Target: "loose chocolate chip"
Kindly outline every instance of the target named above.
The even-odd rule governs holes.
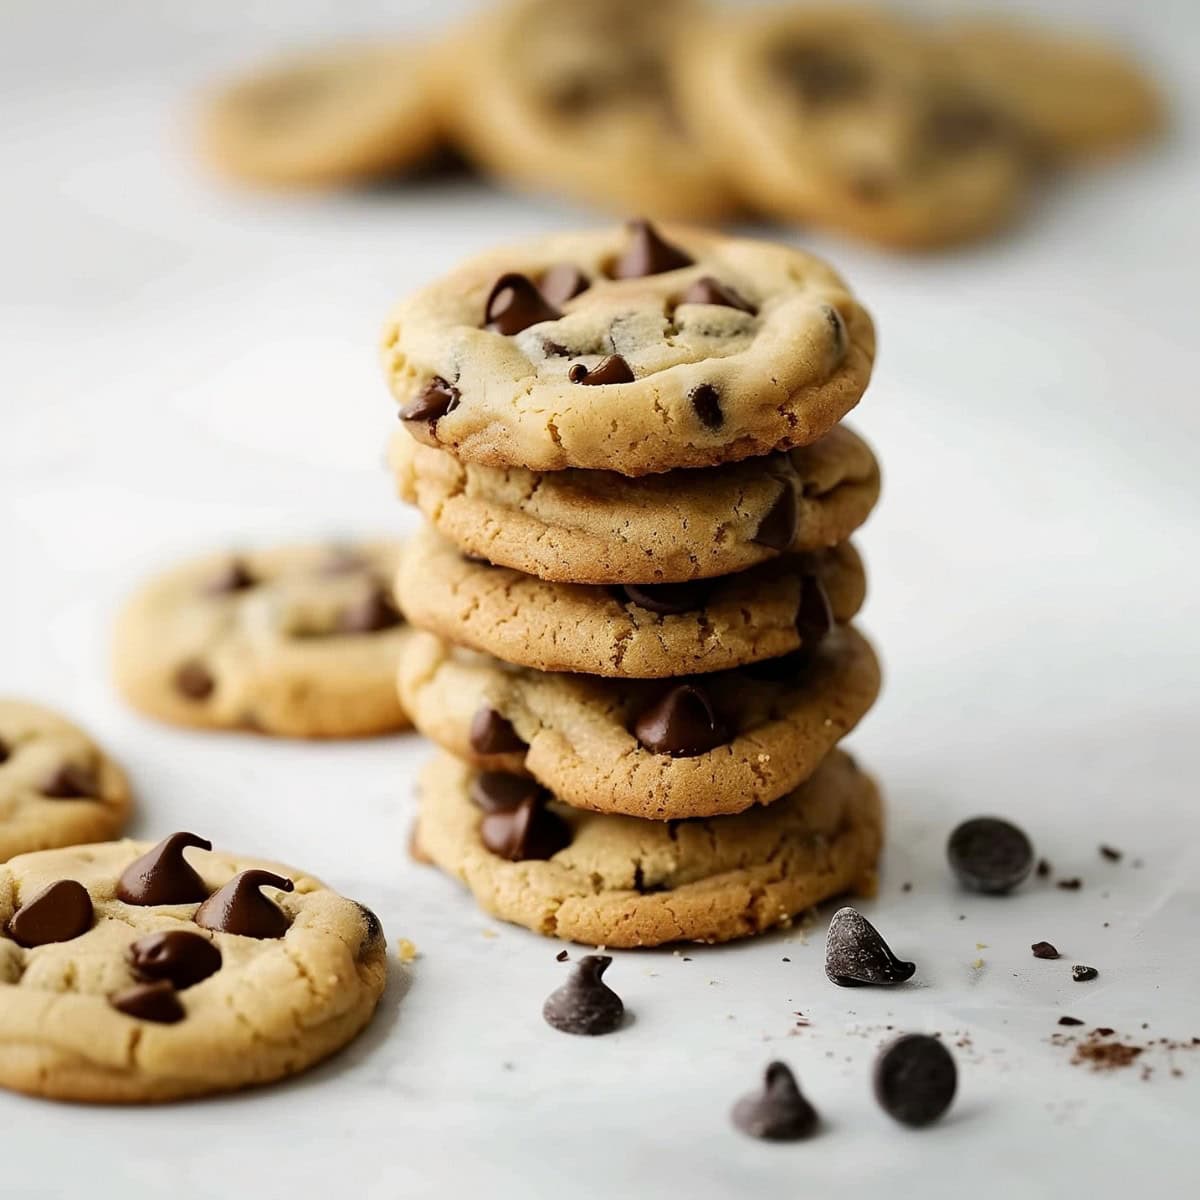
[[[118,880],[116,891],[117,898],[128,904],[140,906],[198,903],[207,897],[209,890],[199,875],[183,856],[183,850],[189,846],[211,851],[211,842],[186,831],[170,835],[127,867]]]
[[[185,1012],[171,983],[165,979],[154,982],[137,984],[111,996],[108,1001],[112,1007],[125,1014],[143,1020],[165,1024],[176,1023],[184,1018]]]
[[[1009,892],[1027,878],[1034,866],[1034,851],[1028,837],[1016,826],[1002,819],[991,817],[979,817],[962,823],[952,832],[947,845],[947,855],[951,866],[960,883],[971,890],[986,894],[1003,894]]]
[[[222,595],[234,593],[252,588],[257,582],[243,561],[238,558],[232,558],[224,566],[221,571],[206,582],[202,590],[208,595]]]
[[[1071,877],[1058,880],[1056,883],[1056,887],[1061,890],[1072,891],[1079,891],[1082,887],[1082,879],[1078,877]]]
[[[803,648],[808,651],[819,645],[832,630],[834,623],[832,608],[826,591],[820,579],[813,575],[805,575],[801,581],[801,593],[795,621],[795,626]]]
[[[700,384],[689,395],[689,399],[702,425],[709,429],[719,429],[724,419],[720,403],[720,394],[717,388],[710,384]]]
[[[413,401],[400,410],[400,419],[406,422],[423,422],[432,425],[457,407],[461,398],[459,390],[440,376],[435,376],[422,390]]]
[[[940,1039],[924,1034],[909,1034],[900,1037],[882,1049],[876,1061],[873,1080],[875,1096],[885,1111],[897,1121],[911,1127],[923,1127],[939,1119],[950,1106],[956,1092],[957,1070],[953,1056]]]
[[[476,775],[471,783],[469,793],[471,801],[485,813],[512,811],[525,801],[543,799],[548,795],[543,787],[531,778],[500,771],[484,771]]]
[[[564,949],[559,952],[555,957],[555,961],[560,962],[568,961],[569,955],[568,951]]]
[[[710,276],[705,276],[691,284],[679,298],[678,304],[703,304],[724,307],[730,307],[752,315],[756,314],[756,309],[732,287],[724,284]]]
[[[799,518],[797,498],[794,490],[790,483],[785,483],[782,491],[760,522],[752,540],[757,544],[779,551],[787,550],[795,540]]]
[[[484,329],[507,336],[512,336],[535,324],[558,319],[563,314],[548,303],[543,295],[527,277],[518,273],[508,273],[501,276],[494,285],[486,302]]]
[[[1094,967],[1077,964],[1072,966],[1072,979],[1076,982],[1084,982],[1091,981],[1097,978],[1099,974],[1098,970]]]
[[[374,585],[362,599],[347,606],[337,615],[337,629],[339,633],[354,634],[365,634],[379,632],[393,628],[402,623],[403,618],[397,609],[387,589],[380,585]]]
[[[40,790],[42,795],[56,799],[81,798],[95,798],[98,794],[98,783],[93,772],[77,765],[68,763],[61,766],[44,782]]]
[[[565,1033],[592,1036],[603,1035],[617,1030],[623,1021],[624,1007],[620,997],[603,982],[602,977],[612,961],[611,957],[600,955],[586,955],[575,964],[570,979],[549,996],[543,1005],[543,1017],[548,1024]]]
[[[260,890],[264,886],[271,886],[289,893],[295,889],[292,880],[262,869],[249,869],[238,874],[206,900],[195,913],[195,923],[202,928],[259,939],[281,938],[290,926],[290,919],[277,905],[265,897]]]
[[[1099,852],[1103,858],[1111,862],[1118,862],[1122,860],[1123,856],[1123,852],[1113,847],[1103,844],[1099,846]]]
[[[889,985],[906,981],[915,974],[915,964],[898,959],[872,924],[855,909],[844,906],[832,918],[827,936],[825,970],[828,978],[838,986]]]
[[[469,733],[469,742],[472,749],[478,754],[487,755],[505,753],[524,752],[528,746],[517,734],[511,722],[486,704],[476,712],[472,720]]]
[[[638,220],[630,223],[629,228],[633,238],[629,247],[613,266],[611,274],[615,279],[632,279],[664,273],[690,266],[693,261],[684,251],[662,239],[655,228],[648,221]]]
[[[568,376],[572,383],[593,386],[613,385],[633,382],[635,377],[626,360],[621,355],[610,355],[590,370],[583,363],[576,363],[569,369]]]
[[[65,879],[47,885],[19,908],[10,920],[7,930],[8,936],[19,945],[28,948],[71,940],[86,932],[92,927],[94,916],[92,901],[85,887],[75,880]]]
[[[857,97],[863,94],[869,86],[871,75],[865,64],[852,58],[840,55],[833,48],[807,43],[782,44],[772,56],[774,70],[796,89],[797,93],[805,103],[815,106]]]
[[[1074,1027],[1081,1026],[1085,1023],[1083,1020],[1064,1015],[1059,1018],[1057,1024],[1060,1026]]]
[[[1052,960],[1059,958],[1059,951],[1050,943],[1045,941],[1041,941],[1031,945],[1032,953],[1035,958]]]
[[[525,798],[516,808],[491,812],[484,816],[480,826],[480,835],[485,848],[494,854],[511,862],[547,860],[571,843],[571,830],[564,820],[547,809],[541,796]]]
[[[590,280],[572,263],[564,262],[553,266],[543,273],[538,282],[538,286],[543,296],[551,305],[561,306],[590,288]]]
[[[776,1061],[767,1066],[762,1090],[743,1096],[732,1109],[732,1123],[741,1131],[753,1137],[774,1141],[800,1140],[812,1136],[819,1122],[818,1114],[801,1092],[793,1074],[786,1064]]]
[[[181,665],[173,676],[176,689],[181,695],[190,700],[200,701],[208,698],[215,689],[215,681],[212,675],[200,661],[192,660]]]
[[[152,933],[140,938],[131,944],[128,951],[128,959],[132,974],[141,981],[168,981],[176,990],[184,990],[210,976],[220,969],[223,958],[218,947],[205,936],[185,930],[169,930]]]
[[[678,583],[641,585],[623,585],[617,589],[623,601],[662,615],[675,615],[693,611],[703,608],[711,592],[712,584],[708,579]]]
[[[651,753],[669,755],[673,757],[694,757],[710,751],[728,740],[728,733],[706,692],[695,684],[679,684],[672,688],[637,717],[633,731],[640,744]]]

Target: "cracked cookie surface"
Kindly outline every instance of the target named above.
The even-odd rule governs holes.
[[[108,840],[120,834],[131,808],[130,789],[125,773],[83,731],[53,711],[23,700],[0,699],[0,861],[31,851]]]
[[[843,752],[834,751],[808,782],[768,808],[706,820],[659,822],[581,812],[564,805],[551,806],[569,829],[569,843],[546,860],[507,861],[485,847],[480,829],[485,816],[470,798],[473,768],[445,754],[427,766],[419,784],[420,811],[417,835],[422,852],[444,871],[464,882],[485,911],[543,934],[589,944],[623,948],[683,941],[724,942],[787,924],[791,917],[826,899],[855,888],[870,892],[883,836],[882,804],[874,782]]]
[[[398,542],[348,546],[313,545],[203,557],[151,580],[128,601],[117,622],[113,658],[116,685],[132,705],[152,717],[186,726],[251,729],[263,733],[301,737],[357,737],[404,728],[409,724],[395,696],[394,671],[408,628],[390,596],[400,549]]]
[[[383,365],[409,434],[469,462],[550,472],[575,467],[635,476],[732,462],[815,442],[856,405],[869,380],[876,348],[872,320],[836,273],[816,258],[790,247],[685,228],[633,222],[630,226],[555,235],[485,253],[409,297],[394,311],[384,333]]]

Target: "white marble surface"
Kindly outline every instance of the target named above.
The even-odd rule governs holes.
[[[463,185],[350,197],[279,199],[226,192],[194,168],[181,130],[183,97],[214,68],[291,38],[431,18],[435,5],[49,3],[9,0],[0,16],[0,342],[4,367],[0,406],[0,689],[61,706],[91,726],[131,768],[141,798],[136,832],[154,836],[181,826],[309,868],[378,909],[390,936],[414,939],[422,958],[394,975],[376,1024],[347,1054],[299,1081],[235,1098],[142,1111],[88,1110],[0,1095],[5,1196],[531,1196],[1126,1196],[1133,1186],[1195,1195],[1200,1053],[1146,1056],[1154,1076],[1086,1074],[1047,1040],[1062,1012],[1140,1036],[1200,1036],[1200,820],[1197,816],[1198,572],[1195,101],[1196,6],[1179,2],[1061,6],[1138,35],[1176,78],[1180,134],[1158,153],[1060,186],[1012,238],[950,258],[901,260],[815,236],[804,240],[834,256],[875,310],[883,337],[877,378],[856,419],[886,463],[886,500],[863,537],[874,588],[865,620],[887,660],[887,693],[852,745],[886,783],[893,823],[882,892],[870,911],[920,974],[903,992],[838,991],[821,976],[821,929],[724,949],[620,954],[608,975],[636,1018],[619,1037],[571,1040],[541,1024],[540,1001],[562,976],[554,945],[483,918],[456,887],[405,857],[412,777],[428,748],[414,737],[350,746],[302,746],[162,730],[122,709],[105,679],[105,637],[114,602],[153,565],[205,546],[408,528],[414,519],[392,500],[379,456],[393,417],[372,354],[387,304],[468,249],[585,217]],[[869,1097],[869,1066],[884,1025],[966,1035],[959,1102],[941,1127],[916,1135],[893,1126]],[[1020,819],[1061,873],[1085,879],[1077,895],[1034,885],[1003,902],[963,896],[949,883],[941,846],[955,820],[990,810]],[[805,1146],[765,1147],[734,1133],[726,1111],[775,1055],[793,1064],[827,1125]],[[1027,947],[1041,937],[1060,945],[1066,962],[1034,962]],[[1101,969],[1092,985],[1069,982],[1075,960]],[[1128,851],[1120,866],[1099,859],[1101,840]]]

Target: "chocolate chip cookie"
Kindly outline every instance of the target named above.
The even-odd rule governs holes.
[[[790,247],[679,227],[635,222],[627,227],[546,237],[481,255],[401,303],[385,328],[383,363],[405,427],[414,438],[476,464],[546,471],[583,468],[634,476],[727,463],[814,443],[857,403],[870,378],[875,346],[873,322],[836,273],[816,258]]]
[[[59,715],[39,705],[20,700],[0,699],[0,861],[31,851],[107,840],[119,835],[128,817],[131,803],[129,784],[123,771],[85,733]]]
[[[132,705],[151,716],[185,726],[244,729],[295,737],[356,737],[405,728],[408,723],[395,695],[394,676],[400,648],[409,630],[391,596],[400,547],[394,542],[356,546],[304,546],[237,554],[213,555],[182,565],[145,585],[127,604],[117,622],[113,661],[117,686]]]

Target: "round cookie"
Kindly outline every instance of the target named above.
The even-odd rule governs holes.
[[[391,599],[391,584],[399,559],[399,543],[375,543],[349,547],[308,545],[234,555],[211,555],[176,568],[146,584],[126,605],[117,622],[113,658],[117,687],[134,707],[158,719],[186,726],[243,729],[294,737],[357,737],[405,728],[409,725],[395,695],[394,676],[400,649],[410,631]]]
[[[473,768],[444,754],[429,764],[421,778],[418,834],[421,850],[443,870],[464,882],[485,911],[547,936],[617,948],[659,945],[677,941],[724,942],[788,924],[793,916],[826,899],[852,889],[871,892],[883,835],[882,805],[876,785],[847,755],[835,750],[806,783],[768,808],[707,820],[656,822],[588,813],[551,803],[551,819],[566,829],[563,845],[547,858],[510,861],[485,845],[483,824],[491,819],[471,800]]]
[[[0,699],[0,862],[26,852],[112,839],[120,834],[131,808],[130,789],[125,773],[79,728],[45,707],[19,700]]]
[[[839,426],[811,446],[703,471],[684,470],[632,480],[612,472],[576,470],[547,473],[464,464],[448,453],[418,444],[401,432],[390,442],[390,461],[401,499],[417,505],[437,530],[467,554],[546,580],[595,584],[667,583],[732,574],[783,555],[814,551],[842,543],[867,519],[880,493],[879,467],[867,445],[848,429]]]
[[[470,22],[444,49],[438,74],[440,106],[455,143],[484,170],[522,189],[558,194],[621,214],[636,213],[711,221],[723,218],[733,206],[732,194],[706,155],[706,147],[683,127],[671,91],[667,61],[683,24],[703,19],[703,7],[694,0],[608,0],[600,4],[568,0],[513,0]]]
[[[464,557],[452,544],[427,527],[407,546],[397,579],[397,596],[411,623],[443,638],[513,664],[551,672],[580,672],[612,677],[655,678],[719,671],[788,654],[828,632],[829,621],[847,622],[860,610],[867,585],[861,560],[849,543],[821,552],[780,558],[739,574],[683,584],[620,587],[555,583]]]
[[[1024,206],[1031,179],[1028,146],[1005,112],[959,75],[931,40],[896,17],[865,10],[787,6],[731,14],[694,33],[689,53],[679,55],[680,94],[688,120],[709,132],[730,176],[749,201],[776,216],[839,229],[886,245],[909,248],[942,246],[989,234],[1009,221]]]
[[[296,1074],[344,1046],[367,1024],[385,985],[387,949],[378,920],[370,911],[291,869],[207,851],[207,841],[178,833],[156,847],[127,841],[21,855],[0,869],[0,1086],[55,1099],[131,1103],[170,1100],[233,1090]]]
[[[509,666],[486,656],[457,648],[430,634],[415,631],[402,657],[398,683],[402,700],[420,731],[456,756],[490,769],[529,774],[564,803],[583,809],[661,820],[730,814],[773,802],[800,784],[867,712],[880,690],[880,667],[868,643],[850,626],[836,627],[813,651],[714,675],[672,680],[605,679],[594,676],[553,674]]]
[[[424,443],[452,450],[464,462],[547,471],[578,467],[636,476],[731,462],[817,441],[854,407],[869,382],[876,346],[872,321],[837,274],[818,259],[791,247],[681,227],[633,222],[627,227],[553,235],[480,255],[402,302],[384,329],[384,368],[408,432]]]
[[[280,60],[234,81],[209,99],[202,118],[202,143],[207,156],[220,170],[247,182],[279,186],[314,186],[342,184],[375,179],[416,166],[432,156],[439,139],[425,53],[415,46],[362,44],[319,49]]]

